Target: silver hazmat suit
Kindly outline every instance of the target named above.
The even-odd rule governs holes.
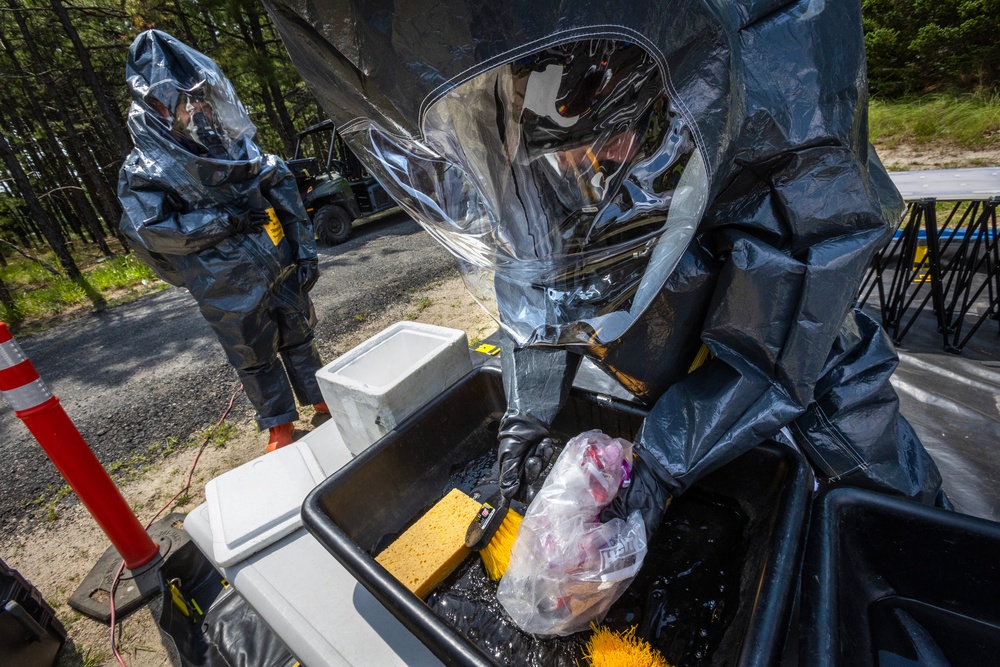
[[[499,458],[513,450],[515,476],[525,471],[559,408],[580,356],[587,355],[651,408],[636,445],[671,495],[681,493],[695,480],[788,426],[824,481],[861,485],[931,503],[938,497],[941,476],[904,418],[889,380],[898,358],[878,324],[853,306],[862,274],[901,219],[902,201],[868,142],[865,67],[859,1],[697,0],[599,2],[442,0],[429,6],[338,0],[266,0],[293,61],[362,161],[404,208],[456,256],[470,290],[497,317],[506,337],[502,359],[508,402]]]
[[[134,251],[168,283],[188,289],[219,340],[257,412],[256,421],[261,429],[297,420],[295,397],[304,405],[323,402],[314,374],[322,364],[312,336],[316,318],[311,302],[296,274],[297,265],[317,263],[312,227],[300,199],[293,176],[280,158],[262,153],[254,140],[256,130],[230,83],[214,61],[159,30],[140,33],[129,50],[125,72],[132,99],[128,123],[135,147],[120,170],[119,195],[124,211],[120,226]],[[265,214],[272,208],[274,219]]]

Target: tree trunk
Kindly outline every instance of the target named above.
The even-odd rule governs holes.
[[[106,178],[100,167],[96,167],[98,173],[94,174],[94,180],[99,180],[102,186],[100,191],[106,199],[100,200],[92,194],[94,200],[94,206],[101,210],[101,220],[94,219],[94,224],[88,225],[91,232],[100,236],[103,251],[107,257],[114,256],[103,239],[109,234],[117,235],[121,214],[120,202],[116,194],[117,178],[113,180]],[[106,153],[107,145],[102,143],[88,142],[88,146],[81,147],[81,150],[87,150],[95,166],[100,162],[101,155],[92,149],[95,145],[99,148],[103,147]],[[120,168],[122,160],[115,154],[110,161],[114,162],[116,175]],[[77,97],[78,107],[83,108],[83,102]]]
[[[68,250],[65,239],[59,229],[38,200],[28,178],[10,145],[4,133],[0,133],[0,157],[14,181],[22,198],[28,208],[30,213],[70,278],[76,278],[82,276],[80,271]],[[0,111],[0,126],[6,126],[6,121]]]
[[[295,145],[295,129],[284,102],[285,96],[271,66],[263,73],[265,77],[266,87],[274,101],[276,111],[279,121],[277,129],[285,145],[286,155],[291,155]],[[255,50],[261,55],[270,59],[271,54],[268,49],[262,33],[261,16],[258,6],[252,3],[244,4],[249,20],[250,35]]]
[[[0,277],[0,301],[6,310],[5,319],[9,320],[9,324],[15,326],[20,321],[22,316],[12,294],[4,282]],[[6,261],[4,260],[3,265],[6,266]]]
[[[67,111],[61,95],[34,41],[23,15],[23,11],[14,0],[8,0],[7,4],[10,8],[25,41],[35,69],[46,88],[52,108],[67,134],[67,147],[71,156],[77,164],[77,171],[83,179],[89,190],[99,211],[106,221],[117,221],[121,214],[116,195],[110,190],[89,150],[81,140]]]
[[[176,16],[180,25],[182,34],[180,37],[185,43],[193,48],[200,50],[197,39],[193,32],[186,13],[183,8],[180,0],[174,0],[173,5]]]
[[[11,229],[19,241],[21,246],[32,247],[44,242],[44,238],[38,233],[37,227],[30,218],[30,216],[26,215],[21,211],[25,208],[23,205],[15,208],[12,212],[14,223]]]
[[[60,218],[65,221],[77,236],[85,240],[84,229],[100,228],[100,223],[82,188],[76,185],[73,177],[63,161],[59,160],[46,159],[46,149],[35,140],[25,142],[21,150],[30,158],[35,170],[44,175],[44,181],[55,186],[46,192],[38,195],[39,202],[51,197],[49,202],[50,210],[54,207],[60,212]],[[20,136],[31,137],[35,135],[34,130],[22,117],[19,124],[21,131]],[[43,133],[48,145],[49,155],[58,148],[51,135]],[[106,254],[111,251],[100,237],[93,240]],[[47,124],[43,121],[43,130],[50,131]],[[60,186],[60,182],[71,185]],[[71,206],[71,211],[66,209]]]
[[[51,4],[63,27],[73,44],[75,53],[80,62],[85,80],[92,90],[99,108],[107,126],[117,144],[119,156],[124,159],[131,149],[131,141],[122,117],[114,105],[113,100],[106,90],[102,80],[96,75],[89,52],[83,44],[76,29],[72,24],[62,0],[50,0]]]
[[[25,97],[28,101],[32,117],[40,123],[43,148],[35,141],[30,142],[26,148],[32,155],[36,165],[53,165],[59,170],[61,177],[52,179],[53,184],[60,182],[73,188],[71,197],[74,201],[74,205],[82,220],[90,230],[101,230],[101,226],[93,207],[87,199],[84,191],[76,185],[76,180],[68,168],[64,160],[51,158],[45,159],[44,155],[57,156],[63,153],[55,139],[55,135],[37,98],[28,87],[28,78],[12,48],[8,48],[7,53],[13,67],[14,73],[20,77],[24,87]],[[34,128],[29,126],[26,119],[20,118],[21,137],[34,137]],[[114,256],[101,234],[97,234],[99,248],[106,257]],[[7,109],[14,105],[6,99],[0,102]],[[0,41],[5,41],[5,36],[0,30]]]
[[[50,204],[50,210],[55,210],[57,223],[61,220],[61,225],[64,230],[64,234],[69,239],[69,243],[72,253],[73,241],[73,236],[80,239],[85,243],[96,243],[97,239],[93,235],[91,231],[81,224],[80,217],[76,215],[70,203],[64,199],[60,198]],[[73,232],[73,234],[65,233],[67,228]]]

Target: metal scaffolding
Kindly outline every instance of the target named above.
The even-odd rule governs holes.
[[[946,352],[958,354],[988,319],[1000,320],[1000,250],[997,231],[997,208],[1000,203],[1000,168],[964,169],[890,173],[892,179],[908,204],[907,215],[892,239],[875,258],[864,278],[859,294],[859,305],[865,305],[874,293],[877,297],[883,325],[895,343],[900,344],[916,320],[930,304]]]

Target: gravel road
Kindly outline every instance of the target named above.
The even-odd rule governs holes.
[[[216,421],[238,380],[186,290],[173,288],[18,340],[105,467],[170,437],[186,438]],[[356,227],[352,240],[337,247],[319,247],[321,278],[311,293],[319,320],[316,334],[325,361],[333,360],[330,350],[339,337],[362,325],[355,315],[376,314],[408,293],[453,272],[455,260],[404,214],[398,213]],[[0,400],[0,471],[0,524],[12,522],[23,512],[24,503],[51,497],[65,484],[58,472],[7,405]]]

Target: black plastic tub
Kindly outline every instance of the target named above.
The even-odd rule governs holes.
[[[316,488],[306,499],[302,509],[305,526],[362,584],[447,665],[523,664],[553,664],[560,664],[550,656],[501,655],[476,634],[475,641],[447,621],[385,571],[372,558],[455,485],[469,492],[495,453],[497,425],[505,406],[500,373],[495,368],[481,368],[472,372]],[[684,507],[720,508],[741,517],[727,553],[732,564],[726,581],[733,582],[724,614],[713,600],[702,604],[720,629],[684,661],[666,654],[668,661],[690,665],[775,665],[780,661],[800,568],[813,476],[799,453],[775,443],[766,443],[704,478],[669,508],[668,518],[684,516]],[[634,405],[575,391],[552,428],[564,438],[595,427],[613,436],[633,439],[645,413]],[[657,533],[680,558],[685,550],[717,547],[716,540],[703,536],[713,526],[667,525]],[[685,572],[647,572],[653,559],[648,557],[639,580],[669,587],[672,577]],[[702,563],[702,553],[687,553],[688,567]],[[632,620],[630,612],[616,607],[608,613]],[[682,567],[676,558],[656,561]],[[472,556],[461,567],[478,567]],[[685,643],[673,638],[673,646]]]
[[[67,636],[67,632],[51,607],[44,599],[40,591],[15,570],[11,569],[0,558],[0,667],[51,667]]]
[[[827,492],[816,502],[803,579],[803,665],[821,667],[874,665],[881,667],[978,667],[1000,663],[1000,523],[920,505],[865,490],[844,488]]]

